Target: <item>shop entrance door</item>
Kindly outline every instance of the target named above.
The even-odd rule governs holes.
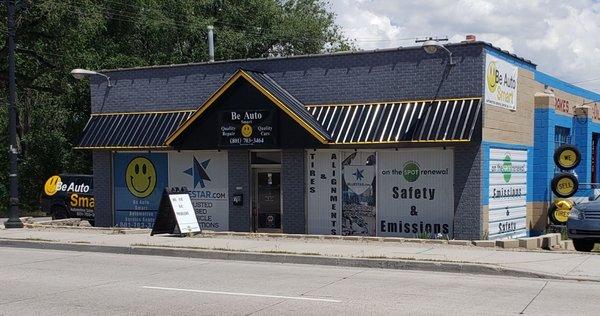
[[[280,169],[254,169],[253,172],[253,223],[254,231],[261,232],[282,232],[281,223],[281,173]]]

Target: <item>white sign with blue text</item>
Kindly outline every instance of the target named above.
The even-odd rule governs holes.
[[[527,236],[526,222],[527,192],[527,150],[513,150],[497,148],[490,148],[489,171],[489,239],[514,238]]]
[[[228,230],[229,209],[228,192],[228,155],[226,151],[182,151],[178,152],[169,152],[169,186],[174,187],[186,187],[187,189],[200,226],[203,230],[224,231]]]

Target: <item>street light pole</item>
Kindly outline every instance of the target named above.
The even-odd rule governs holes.
[[[15,45],[14,39],[15,33],[14,19],[15,11],[15,0],[7,0],[8,18],[8,61],[9,83],[9,94],[8,98],[9,104],[9,129],[10,139],[9,156],[10,162],[9,185],[10,189],[9,206],[9,218],[5,223],[5,228],[22,228],[23,224],[19,217],[19,204],[17,158],[17,140],[16,129],[17,113],[15,104],[16,100],[15,67],[15,55],[14,57]]]

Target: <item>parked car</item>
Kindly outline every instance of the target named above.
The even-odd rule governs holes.
[[[600,242],[600,200],[575,205],[571,210],[567,223],[568,237],[573,240],[575,250],[588,252],[592,250],[596,243]]]
[[[59,174],[51,177],[46,181],[40,199],[42,209],[46,214],[51,215],[53,219],[78,218],[88,220],[93,226],[94,222],[94,212],[95,202],[93,194],[93,176],[89,175],[75,174]]]

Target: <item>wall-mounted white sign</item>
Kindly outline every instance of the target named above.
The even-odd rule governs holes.
[[[376,180],[377,153],[371,151],[343,151],[342,170],[342,235],[352,235],[375,236],[377,231],[376,208],[377,199],[375,194]]]
[[[511,150],[496,148],[490,148],[489,177],[489,239],[512,238],[523,237],[527,235],[526,223],[527,171],[527,150]]]
[[[494,106],[505,108],[511,110],[516,110],[517,104],[518,69],[518,67],[512,64],[489,54],[486,54],[486,59],[485,63],[486,67],[485,74],[485,103]]]
[[[391,236],[431,238],[440,234],[452,238],[453,234],[454,204],[453,175],[453,149],[429,149],[419,150],[378,151],[377,198],[377,215],[378,219],[377,236]]]
[[[309,150],[307,153],[307,187],[306,191],[308,196],[307,201],[308,205],[307,228],[309,234],[341,235],[342,214],[341,181],[341,152],[328,150]]]
[[[187,187],[200,227],[204,230],[225,231],[229,229],[228,224],[229,213],[228,194],[228,155],[226,151],[186,151],[176,152],[169,152],[169,186],[174,187]]]

